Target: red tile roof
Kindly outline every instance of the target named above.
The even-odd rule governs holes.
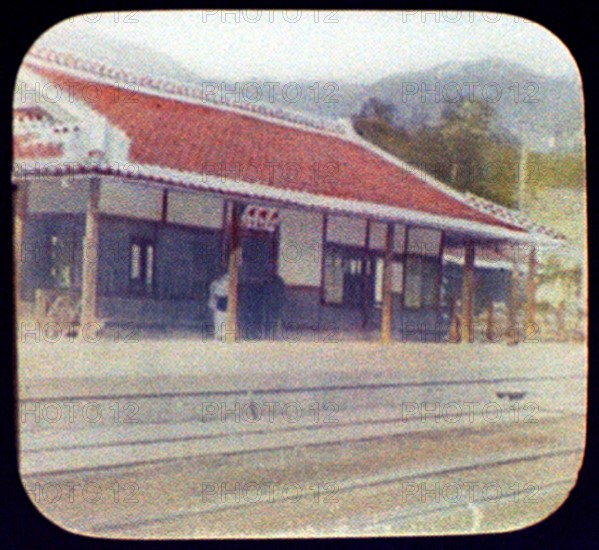
[[[56,158],[62,157],[63,153],[63,145],[60,143],[54,143],[32,142],[26,138],[28,136],[15,136],[13,140],[13,154],[17,159]]]
[[[14,112],[15,118],[20,121],[25,120],[35,120],[39,121],[46,120],[52,121],[53,119],[50,114],[39,106],[31,106],[27,107],[14,108]]]
[[[31,68],[49,80],[69,90],[125,133],[130,140],[129,160],[137,163],[218,176],[285,189],[344,199],[363,201],[518,230],[522,228],[479,210],[455,198],[361,145],[338,136],[291,126],[238,111],[135,91],[78,78],[58,70],[42,69],[33,65]]]

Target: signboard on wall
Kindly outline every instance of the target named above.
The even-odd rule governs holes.
[[[280,221],[278,209],[251,205],[245,206],[245,208],[241,217],[241,226],[245,228],[250,229],[274,232]]]

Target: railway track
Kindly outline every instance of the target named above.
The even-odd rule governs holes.
[[[472,364],[467,376],[452,363],[434,377],[407,364],[386,371],[382,365],[364,372],[349,369],[331,373],[323,367],[304,376],[289,376],[279,368],[272,378],[255,379],[251,365],[238,366],[221,378],[205,369],[196,376],[133,379],[131,384],[107,377],[53,380],[47,387],[42,378],[20,385],[19,418],[20,469],[25,487],[94,484],[103,490],[101,502],[75,501],[37,499],[42,512],[61,526],[96,535],[146,537],[313,536],[428,532],[428,518],[463,532],[495,529],[492,516],[511,518],[505,525],[517,528],[520,515],[539,520],[533,513],[551,512],[568,493],[576,478],[583,452],[586,415],[586,379],[580,364],[563,362],[559,368],[534,369],[507,368],[499,357],[483,367]],[[456,502],[397,504],[397,492],[404,484],[442,480],[445,484],[471,479],[484,482],[494,475],[502,482],[534,480],[542,502],[526,509],[506,496],[492,502],[478,499]],[[282,502],[275,507],[265,502],[202,500],[202,484],[278,480],[305,485],[334,480],[340,501],[328,508]],[[57,419],[50,414],[61,408],[63,413],[72,405],[104,412],[97,420],[82,414]],[[139,489],[138,502],[115,501],[114,486],[122,488],[134,485]],[[275,416],[266,415],[266,403],[279,403]],[[293,405],[302,412],[297,419],[283,407]],[[394,350],[384,361],[396,364]]]
[[[420,471],[395,475],[382,475],[358,479],[345,479],[338,483],[337,496],[346,493],[354,493],[426,479],[458,474],[463,475],[474,471],[478,472],[523,463],[530,463],[558,457],[580,456],[583,452],[584,448],[571,448],[526,455],[521,453],[491,461],[475,461],[451,467],[425,469]],[[213,504],[196,509],[167,513],[126,522],[116,522],[100,523],[93,526],[92,531],[97,533],[126,532],[131,529],[138,529],[152,525],[184,519],[196,518],[221,512],[249,510],[255,508],[255,502],[236,502]],[[468,502],[444,503],[440,506],[418,506],[416,510],[388,512],[381,516],[363,518],[353,527],[356,532],[368,532],[371,526],[384,527],[385,525],[393,527],[408,519],[458,508],[493,504],[502,499],[513,499],[515,495],[507,493],[491,500],[480,498]],[[575,483],[575,477],[569,477],[534,487],[537,493],[557,486],[571,488]],[[286,536],[299,536],[296,532],[277,535]],[[334,532],[339,527],[332,525],[330,529]]]
[[[481,385],[493,385],[506,383],[557,382],[569,380],[575,380],[586,381],[586,376],[580,375],[562,375],[558,376],[544,376],[530,377],[524,376],[489,378],[478,378],[470,380],[458,380],[444,379],[422,382],[375,383],[365,384],[330,384],[318,386],[299,386],[291,388],[286,387],[259,388],[250,390],[239,389],[196,391],[168,391],[157,393],[140,392],[128,393],[116,393],[108,395],[104,393],[93,393],[63,394],[51,396],[33,396],[21,395],[19,402],[24,404],[33,403],[55,402],[57,398],[68,401],[78,401],[82,400],[95,401],[121,399],[133,400],[140,399],[163,399],[191,397],[234,396],[241,397],[251,395],[256,396],[263,395],[297,393],[322,392],[349,390],[368,390],[443,387]]]
[[[300,536],[402,533],[413,531],[413,523],[432,517],[455,514],[466,524],[465,532],[479,528],[465,520],[502,506],[511,511],[519,506],[508,498],[495,499],[491,502],[478,499],[456,502],[402,502],[398,497],[407,484],[500,481],[507,498],[513,480],[534,481],[540,501],[533,506],[547,506],[543,494],[551,491],[562,501],[574,484],[583,451],[579,434],[583,419],[578,415],[561,415],[545,419],[534,425],[487,425],[466,429],[383,435],[366,440],[338,441],[316,445],[261,449],[241,455],[207,455],[142,464],[119,465],[113,468],[41,473],[23,476],[24,485],[30,488],[37,484],[84,484],[91,481],[102,486],[106,499],[98,503],[83,502],[48,504],[44,507],[48,516],[62,525],[95,535],[120,536]],[[284,484],[273,495],[277,512],[273,517],[273,503],[240,499],[203,498],[202,480],[228,483],[230,488],[239,479],[247,481],[278,480]],[[342,509],[313,505],[306,492],[302,508],[287,501],[282,493],[285,482],[307,487],[328,480],[335,480],[335,495]],[[137,504],[113,503],[111,489],[115,483],[125,487],[132,482],[138,486],[140,499]],[[285,527],[291,518],[296,518],[298,528]],[[396,454],[389,464],[381,464],[381,458],[389,462],[390,452]],[[247,526],[247,531],[240,532],[239,523]],[[445,452],[430,455],[440,448]]]
[[[424,386],[411,402],[406,399],[415,392],[412,387],[392,388],[385,387],[380,394],[369,386],[328,392],[327,402],[321,405],[320,416],[315,419],[313,404],[318,402],[314,393],[285,392],[295,409],[306,413],[303,418],[270,417],[221,419],[197,413],[201,405],[182,394],[176,397],[151,397],[155,410],[146,405],[145,422],[100,425],[84,422],[63,425],[34,423],[20,432],[20,464],[23,475],[99,470],[202,456],[245,454],[269,449],[282,450],[301,446],[334,444],[341,441],[364,440],[398,434],[436,430],[451,430],[480,427],[490,423],[537,422],[541,419],[558,415],[579,414],[574,408],[554,403],[551,408],[545,400],[543,409],[536,401],[514,402],[496,397],[498,384],[478,384],[475,392],[462,392],[461,397],[454,398],[446,386]],[[109,398],[93,402],[96,408],[108,410],[115,403]],[[249,402],[261,407],[260,396],[244,394],[244,408]],[[223,409],[234,407],[240,401],[222,401]],[[327,405],[335,405],[335,414],[322,414]],[[213,405],[223,398],[211,396],[208,402]],[[273,403],[278,398],[270,393],[263,395]],[[529,386],[522,393],[536,394]],[[478,410],[474,410],[473,403],[479,404]]]

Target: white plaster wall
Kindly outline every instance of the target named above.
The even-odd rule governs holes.
[[[406,230],[405,226],[396,224],[394,234],[394,252],[402,254],[405,250],[406,242]]]
[[[319,213],[286,209],[279,211],[280,219],[280,237],[278,265],[279,273],[287,285],[308,286],[319,287],[321,282],[322,235],[323,227],[323,215]]]
[[[47,212],[66,213],[84,213],[86,209],[89,191],[89,184],[86,178],[74,178],[69,176],[61,178],[37,179],[29,183],[28,192],[28,211],[32,213],[43,213]]]
[[[421,255],[436,256],[439,254],[441,241],[441,231],[434,229],[414,227],[416,228],[410,228],[409,235],[408,252],[411,253]]]
[[[379,250],[384,251],[385,248],[387,224],[380,222],[371,222],[370,227],[369,248],[372,250]]]
[[[193,193],[173,190],[169,190],[168,195],[168,207],[167,218],[168,222],[200,227],[207,227],[217,229],[222,228],[222,220],[224,204],[224,200],[222,197],[207,193]]]
[[[99,208],[101,212],[135,218],[153,220],[160,220],[162,208],[162,190],[153,188],[147,188],[140,184],[132,184],[110,180],[101,182],[100,203]]]
[[[327,242],[356,246],[364,248],[366,235],[366,220],[355,217],[339,216],[331,215],[327,217]]]

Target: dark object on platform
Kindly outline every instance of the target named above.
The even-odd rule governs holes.
[[[525,397],[526,396],[526,392],[522,391],[504,391],[502,392],[497,392],[496,395],[499,399],[506,399],[506,398],[510,401],[515,400],[519,400]]]

